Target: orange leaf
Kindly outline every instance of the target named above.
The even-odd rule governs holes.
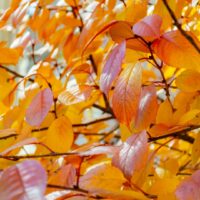
[[[134,66],[129,66],[123,70],[117,81],[114,91],[112,99],[113,106],[113,110],[116,116],[120,123],[124,123],[128,126],[132,120],[135,120],[137,109],[138,107],[141,90],[141,67],[138,63]]]
[[[144,18],[138,22],[133,26],[133,30],[134,34],[150,39],[154,39],[159,37],[160,35],[160,29],[162,22],[161,16],[153,14],[155,15],[148,16]]]
[[[149,125],[155,121],[156,117],[157,110],[158,108],[158,104],[157,100],[156,91],[155,87],[152,85],[153,86],[148,86],[143,88],[142,91],[139,106],[135,123],[135,127],[139,130],[142,130],[148,128]]]
[[[176,82],[177,87],[181,90],[185,92],[194,92],[200,90],[200,73],[197,72],[193,70],[187,70],[183,72],[177,77]]]
[[[53,96],[52,91],[48,88],[46,88],[38,93],[33,99],[31,103],[26,111],[26,120],[30,125],[34,126],[38,126],[41,124],[48,113],[50,109],[53,102]]]
[[[179,68],[185,68],[200,71],[199,67],[200,59],[199,53],[196,50],[188,41],[179,31],[171,31],[164,34],[158,39],[155,40],[152,45],[153,49],[160,59],[164,61],[167,65],[173,66]]]

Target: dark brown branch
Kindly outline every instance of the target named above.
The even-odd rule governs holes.
[[[15,71],[8,68],[4,66],[0,65],[0,68],[3,69],[12,74],[16,77],[20,78],[24,78],[24,76],[16,72]],[[28,80],[32,82],[34,82],[34,80],[30,78]]]
[[[16,137],[19,135],[17,134],[12,134],[10,135],[5,136],[1,137],[0,136],[0,140],[4,140],[9,138]]]
[[[194,130],[200,128],[200,126],[193,126],[186,128],[186,129],[174,132],[169,134],[163,135],[156,137],[150,137],[148,140],[148,142],[153,142],[158,140],[163,139],[170,137],[173,137],[181,139],[188,142],[192,144],[193,142],[194,144],[194,138],[186,134],[189,131]]]
[[[62,186],[59,185],[47,184],[47,187],[50,188],[54,188],[64,190],[76,191],[88,194],[88,191],[80,188],[74,188]]]
[[[97,73],[97,67],[92,54],[89,55],[89,59],[90,61],[92,66],[95,73],[96,75]]]
[[[20,156],[19,154],[19,156],[15,155],[0,155],[0,159],[6,159],[10,160],[17,161],[21,159],[25,159],[36,158],[45,158],[50,157],[65,156],[72,155],[76,155],[79,153],[75,152],[66,152],[62,153],[51,153],[47,154],[35,155],[24,155]]]
[[[79,127],[93,125],[93,124],[105,121],[109,120],[114,119],[113,116],[109,116],[109,117],[102,118],[92,121],[86,123],[78,124],[73,124],[72,127]]]
[[[176,26],[181,33],[190,43],[198,52],[199,53],[200,53],[200,49],[196,43],[195,43],[194,39],[183,30],[181,25],[178,21],[174,13],[170,7],[167,1],[168,0],[162,0],[171,17],[174,21],[175,26]]]

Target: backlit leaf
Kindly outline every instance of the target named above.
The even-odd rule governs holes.
[[[53,122],[50,126],[47,133],[45,141],[45,144],[54,151],[57,152],[66,152],[70,149],[74,138],[73,133],[72,127],[71,123],[67,117],[63,116],[61,117],[60,117],[54,121]]]
[[[129,66],[123,70],[118,79],[115,86],[114,93],[112,98],[113,108],[115,114],[118,120],[122,123],[129,125],[131,121],[135,119],[140,96],[141,88],[141,67],[138,63],[134,66]]]
[[[172,31],[165,33],[158,39],[157,39],[153,42],[153,46],[152,46],[155,52],[158,56],[161,59],[168,65],[178,68],[185,68],[200,71],[199,68],[200,58],[199,54],[196,50],[188,41],[179,31]]]
[[[48,113],[50,109],[53,102],[53,96],[52,91],[48,88],[46,88],[38,93],[33,99],[31,103],[26,111],[26,120],[30,125],[34,126],[38,126],[41,124]]]
[[[116,77],[119,73],[121,69],[122,63],[125,56],[126,44],[124,40],[122,43],[115,47],[109,55],[107,59],[104,67],[100,77],[100,88],[107,96],[112,84]]]
[[[123,173],[124,174],[126,178],[131,179],[131,177],[138,173],[142,173],[142,169],[146,166],[148,157],[148,150],[147,135],[145,131],[143,131],[140,133],[134,134],[125,141],[119,148],[119,152],[117,152],[114,156],[112,161],[114,166],[118,167]]]
[[[176,84],[179,89],[185,92],[194,92],[200,90],[200,73],[196,71],[192,70],[186,70],[180,74],[176,79]]]
[[[194,172],[191,177],[188,178],[182,182],[180,184],[177,188],[175,193],[178,200],[199,200],[200,198],[200,170]]]
[[[142,130],[148,128],[148,126],[152,123],[154,123],[156,117],[158,106],[157,98],[156,94],[156,90],[154,86],[147,86],[142,89],[140,101],[139,106],[137,113],[135,124],[136,129]]]
[[[3,172],[0,178],[0,195],[2,200],[28,200],[33,199],[42,200],[46,199],[43,197],[46,187],[47,178],[46,176],[46,172],[43,168],[37,161],[31,160],[26,160],[14,166],[9,167],[9,168],[4,171]]]
[[[141,37],[153,39],[158,38],[160,35],[160,29],[162,22],[162,20],[160,16],[158,15],[151,15],[144,18],[135,24],[134,23],[133,30],[134,34],[141,36]]]
[[[81,85],[79,86],[75,85],[73,86],[72,86],[66,90],[60,93],[58,97],[58,100],[62,103],[66,105],[70,105],[79,103],[85,101],[90,97],[92,92],[94,89],[94,87],[93,86],[85,85]]]

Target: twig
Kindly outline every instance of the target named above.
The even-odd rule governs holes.
[[[80,188],[76,188],[68,187],[57,185],[51,184],[47,184],[47,187],[50,188],[54,188],[64,190],[78,191],[84,193],[88,194],[88,191]]]
[[[18,136],[18,134],[10,134],[12,135],[9,135],[1,137],[0,136],[0,140],[4,140],[10,138]]]
[[[200,126],[192,126],[187,128],[186,129],[174,132],[169,134],[163,135],[156,137],[152,137],[148,139],[148,142],[152,142],[162,139],[170,137],[175,137],[186,141],[192,144],[193,142],[194,144],[194,138],[185,134],[188,133],[186,132],[200,128]]]
[[[8,68],[4,66],[0,65],[0,68],[3,69],[12,74],[16,77],[20,78],[24,78],[24,76]],[[34,82],[34,80],[30,78],[28,80],[32,82]]]
[[[102,118],[92,121],[86,123],[78,124],[73,124],[72,127],[78,127],[87,126],[97,123],[104,121],[110,120],[115,118],[112,117],[114,116],[110,116],[108,117]]]

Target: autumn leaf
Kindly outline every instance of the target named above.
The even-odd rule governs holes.
[[[22,57],[23,50],[22,52],[22,48],[18,47],[19,48],[8,48],[3,45],[5,44],[0,44],[0,52],[1,50],[0,59],[0,64],[5,65],[16,65],[18,62],[21,55]]]
[[[155,87],[153,86],[149,86],[142,88],[142,90],[139,105],[135,122],[135,128],[138,130],[143,130],[147,128],[150,124],[155,122],[158,106],[156,91]]]
[[[182,34],[178,31],[171,31],[165,33],[159,38],[154,41],[152,45],[152,47],[158,57],[162,60],[168,65],[178,68],[184,68],[199,71],[199,67],[200,57],[198,53],[195,49]]]
[[[200,90],[200,73],[196,71],[192,70],[186,70],[182,72],[176,79],[176,84],[179,89],[185,92],[194,92]]]
[[[26,111],[26,120],[30,125],[35,126],[39,126],[42,122],[48,113],[50,109],[53,102],[53,95],[50,89],[48,88],[46,88],[38,93],[33,99],[31,103]]]
[[[123,70],[118,79],[116,83],[112,99],[113,107],[114,112],[117,118],[120,122],[125,124],[129,127],[130,122],[135,119],[138,105],[139,105],[139,101],[141,90],[141,67],[138,63],[134,66],[129,66]]]
[[[43,197],[46,188],[47,176],[45,171],[42,166],[38,163],[38,161],[31,160],[27,160],[22,162],[8,168],[1,174],[0,181],[0,195],[2,199],[12,200],[14,199],[18,200],[25,199],[33,199],[44,200],[44,195]]]
[[[45,140],[45,144],[54,151],[57,152],[66,152],[70,149],[73,142],[73,137],[74,139],[72,127],[71,123],[67,117],[63,116],[62,116],[57,119],[53,121],[48,130]]]
[[[79,86],[75,85],[71,87],[64,91],[59,94],[58,99],[60,102],[66,105],[70,105],[79,103],[85,101],[90,97],[92,92],[94,89],[94,87],[87,85],[81,85]]]
[[[119,73],[121,69],[122,63],[125,56],[126,44],[124,40],[122,43],[115,47],[109,55],[107,59],[106,58],[106,62],[100,77],[100,88],[107,96],[113,82]]]
[[[142,169],[147,165],[148,153],[147,135],[145,131],[143,131],[143,132],[131,135],[119,148],[119,151],[115,154],[112,161],[113,165],[117,167],[122,171],[126,178],[130,179],[135,175],[138,173],[142,173]]]
[[[135,23],[132,29],[134,33],[135,34],[148,39],[154,39],[159,37],[160,35],[160,29],[162,22],[162,20],[160,16],[155,14],[146,17],[139,21],[140,22]]]
[[[200,172],[198,169],[196,172],[192,174],[193,175],[182,182],[180,184],[176,189],[176,191],[175,193],[178,200],[190,200],[194,199],[198,200],[200,196],[200,191],[199,186],[200,182],[199,180]]]

